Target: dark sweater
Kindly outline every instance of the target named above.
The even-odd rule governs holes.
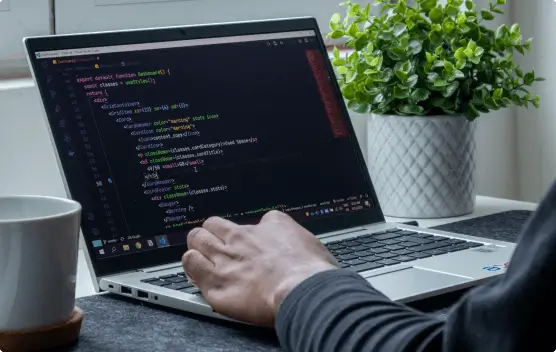
[[[422,313],[390,300],[376,290],[363,278],[352,272],[337,270],[320,273],[306,280],[289,294],[282,304],[276,322],[276,328],[282,347],[289,352],[361,351],[370,352],[426,351],[499,352],[520,351],[551,352],[556,350],[556,332],[553,327],[552,318],[556,317],[556,183],[541,203],[536,213],[525,227],[507,272],[487,285],[477,287],[461,298],[445,317]]]

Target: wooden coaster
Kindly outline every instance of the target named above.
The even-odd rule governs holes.
[[[58,325],[46,327],[41,329],[30,331],[24,331],[4,333],[0,333],[0,351],[5,352],[22,352],[35,351],[54,348],[69,345],[76,342],[79,336],[83,319],[83,311],[76,306],[71,317],[64,323]]]

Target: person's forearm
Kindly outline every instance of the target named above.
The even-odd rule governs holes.
[[[282,348],[287,352],[364,351],[428,351],[440,351],[442,344],[442,329],[445,322],[439,318],[418,312],[391,301],[373,288],[357,274],[341,270],[334,270],[317,274],[303,282],[288,295],[280,307],[276,321],[276,328]]]

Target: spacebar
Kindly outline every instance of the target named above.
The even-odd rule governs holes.
[[[385,266],[380,264],[368,262],[368,263],[358,265],[354,266],[348,267],[345,269],[357,272],[361,272],[375,269]]]

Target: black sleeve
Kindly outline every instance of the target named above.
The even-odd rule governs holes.
[[[525,228],[506,274],[488,284],[472,290],[457,303],[444,318],[415,311],[403,305],[391,301],[375,289],[357,274],[341,270],[333,270],[317,274],[303,282],[289,294],[281,305],[276,321],[276,329],[283,349],[288,352],[364,351],[369,352],[435,351],[470,352],[556,351],[556,339],[551,319],[556,315],[556,191],[556,183]]]

